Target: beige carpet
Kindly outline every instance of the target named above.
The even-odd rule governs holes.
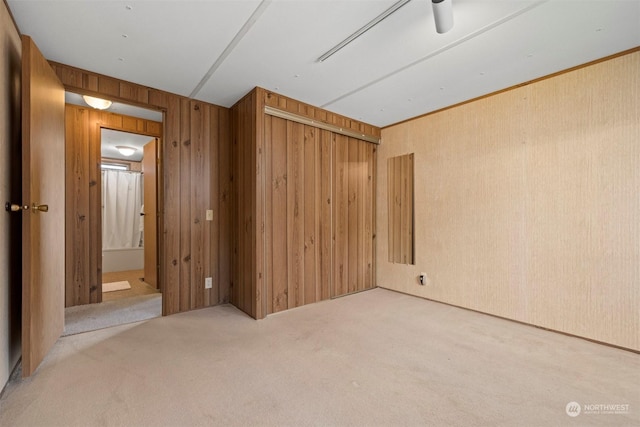
[[[102,286],[102,291],[103,293],[107,292],[111,292],[131,289],[131,286],[128,281],[118,281],[116,282],[111,282],[103,283]]]
[[[96,304],[89,304],[65,308],[65,323],[63,336],[71,335],[129,323],[136,322],[162,316],[162,295],[158,293],[153,294],[134,296],[133,297],[117,299]]]
[[[33,378],[8,385],[0,404],[0,426],[528,426],[640,426],[640,359],[637,354],[380,289],[375,290],[307,306],[254,321],[231,306],[222,306],[61,338]],[[628,405],[628,410],[619,414],[593,413],[586,409],[609,404]],[[566,406],[574,400],[583,410],[576,418],[566,414]]]

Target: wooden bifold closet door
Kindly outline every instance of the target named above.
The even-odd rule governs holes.
[[[374,175],[375,161],[373,144],[293,121],[265,115],[265,182],[266,298],[268,314],[374,287]]]

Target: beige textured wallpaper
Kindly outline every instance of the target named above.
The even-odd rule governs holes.
[[[383,287],[640,351],[640,54],[638,51],[384,129],[378,153],[380,165],[394,156],[415,152],[415,266],[388,263],[386,168],[378,168],[377,219],[377,285]],[[425,271],[429,284],[420,287],[417,276]]]

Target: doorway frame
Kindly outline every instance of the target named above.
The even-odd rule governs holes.
[[[49,61],[67,91],[101,98],[163,112],[162,183],[160,246],[160,278],[163,288],[163,316],[230,302],[232,289],[240,286],[233,278],[234,265],[233,254],[236,249],[236,234],[232,231],[238,227],[235,205],[236,170],[232,170],[233,154],[237,155],[234,145],[231,128],[232,121],[231,112],[228,108],[112,77],[53,61]],[[203,149],[207,150],[207,157],[202,164],[211,169],[212,184],[199,205],[192,202],[203,187],[190,178],[194,171],[187,167],[183,167]],[[202,212],[202,205],[210,205],[214,211],[213,221],[209,227],[195,224],[190,215],[192,205]],[[191,236],[194,240],[203,239],[209,243],[210,249],[191,254]],[[206,289],[200,264],[212,272],[215,292]],[[212,231],[208,240],[205,228]]]
[[[144,131],[136,131],[116,126],[112,124],[104,124],[97,122],[97,149],[101,155],[102,144],[102,129],[112,130],[139,135],[146,136],[156,140],[156,158],[154,163],[156,171],[156,266],[157,288],[162,295],[163,291],[162,281],[160,275],[161,266],[160,261],[161,236],[160,229],[162,211],[161,207],[162,195],[162,187],[163,181],[161,165],[162,153],[162,131],[159,135]],[[97,247],[98,257],[97,264],[99,272],[97,285],[98,283],[99,302],[102,302],[102,261],[102,181],[102,174],[98,173],[97,184],[98,190],[97,205],[99,215]],[[103,157],[100,155],[100,161],[98,166],[99,172],[101,172],[101,166]],[[134,117],[118,114],[123,117]],[[163,117],[162,128],[164,125],[164,113]],[[150,119],[145,121],[151,122]]]
[[[70,242],[67,246],[66,257],[67,272],[65,292],[65,307],[102,302],[101,264],[102,260],[101,183],[100,173],[101,157],[101,129],[104,128],[144,135],[162,141],[164,134],[164,113],[162,117],[163,122],[134,117],[74,104],[66,104],[65,110],[66,134],[66,180],[67,204],[66,208],[67,238]],[[158,173],[158,203],[162,203],[164,196],[162,173]],[[162,234],[158,231],[158,263],[162,271]],[[157,205],[159,221],[163,221],[163,205]],[[157,152],[161,160],[163,153],[162,142]],[[159,276],[160,290],[164,290],[162,279]],[[70,89],[65,90],[81,94],[81,92]],[[157,166],[162,167],[160,160]]]

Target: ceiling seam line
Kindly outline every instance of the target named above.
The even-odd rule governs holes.
[[[189,96],[191,98],[195,98],[200,91],[235,48],[258,20],[263,13],[271,3],[273,0],[262,0],[252,14],[213,64],[194,89]]]
[[[351,91],[319,106],[324,109],[333,104],[351,96],[393,76],[423,62],[449,50],[463,43],[487,32],[494,28],[530,11],[549,1],[550,0],[542,0],[515,12],[508,16],[479,29],[472,33],[436,50],[429,54],[400,68],[395,70]]]
[[[323,62],[338,52],[352,42],[363,35],[368,31],[402,8],[412,0],[399,0],[390,7],[370,21],[320,56],[316,61],[319,62]]]

